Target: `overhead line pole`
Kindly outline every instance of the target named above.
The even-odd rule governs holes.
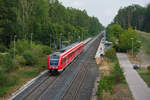
[[[16,40],[16,35],[14,35],[14,60],[15,58],[16,52],[15,54],[16,48],[16,44],[15,40],[16,42],[15,38]]]
[[[31,33],[31,49],[32,47],[32,37],[33,33]]]

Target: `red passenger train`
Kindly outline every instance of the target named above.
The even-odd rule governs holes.
[[[64,70],[69,63],[75,59],[75,57],[76,57],[82,52],[84,47],[84,43],[83,42],[77,43],[79,42],[75,43],[69,46],[59,50],[52,54],[48,56],[48,69],[51,73],[54,72],[60,72]]]

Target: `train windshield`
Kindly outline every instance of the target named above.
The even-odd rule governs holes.
[[[54,60],[50,60],[50,66],[57,66],[59,61],[60,60],[56,59]]]

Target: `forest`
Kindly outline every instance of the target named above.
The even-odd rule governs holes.
[[[69,41],[69,43],[72,43],[76,41],[80,41],[90,36],[96,35],[98,33],[104,28],[97,18],[92,16],[92,17],[88,16],[87,12],[84,10],[75,9],[70,7],[65,7],[57,0],[0,0],[0,51],[4,53],[5,49],[10,48],[10,45],[12,41],[17,40],[31,40],[38,44],[47,45],[53,48],[61,48],[58,44],[62,41]]]
[[[97,18],[93,16],[89,16],[85,10],[81,10],[69,7],[64,7],[59,1],[55,0],[0,0],[0,98],[7,96],[15,90],[16,88],[19,89],[19,86],[30,80],[36,76],[41,72],[46,69],[47,65],[47,56],[52,53],[56,50],[61,48],[63,43],[67,43],[67,45],[79,41],[81,41],[89,37],[94,36],[104,29],[104,28]]]
[[[118,12],[118,13],[114,19],[113,23],[118,24],[119,24],[125,29],[130,28],[128,27],[133,27],[135,29],[143,31],[150,32],[150,2],[147,6],[143,7],[139,5],[132,5],[127,7],[121,8]]]

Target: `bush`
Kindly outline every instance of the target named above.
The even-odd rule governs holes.
[[[31,51],[28,50],[24,52],[23,56],[26,62],[26,65],[34,65],[38,63],[38,57],[34,55]]]
[[[16,60],[17,60],[19,64],[24,65],[25,65],[26,62],[23,56],[16,56]]]
[[[150,74],[150,64],[147,68],[147,69]]]
[[[21,55],[25,52],[24,51],[32,49],[31,48],[29,41],[25,40],[17,40],[16,45],[16,53],[17,55]],[[14,46],[13,41],[10,46],[11,49],[9,50],[11,55],[12,53],[13,55]]]
[[[0,87],[9,86],[11,86],[16,84],[18,79],[17,78],[16,76],[11,77],[7,76],[9,75],[5,73],[7,72],[0,71]]]
[[[101,80],[100,81],[98,88],[97,95],[100,95],[103,91],[112,93],[112,91],[114,84],[110,76],[103,76]]]
[[[115,43],[115,42],[119,37],[122,32],[123,32],[123,28],[118,24],[112,24],[114,25],[109,25],[106,29],[106,34],[107,32],[106,36],[107,34],[107,40],[113,42],[114,45]]]
[[[116,83],[122,83],[125,78],[124,79],[123,71],[120,67],[120,65],[117,60],[116,63],[115,62],[114,67],[111,73],[111,77],[115,84]]]
[[[0,45],[0,52],[7,52],[7,48],[3,45]]]
[[[33,44],[32,46],[32,50],[33,54],[39,57],[45,56],[44,55],[42,49],[42,45],[37,45]]]
[[[0,71],[0,97],[1,97],[8,93],[8,90],[10,90],[12,86],[16,85],[18,82],[19,81],[18,77],[14,76],[9,77],[5,72]]]
[[[129,29],[124,31],[120,36],[119,47],[122,52],[126,52],[127,51],[132,50],[132,40],[134,43],[133,44],[133,48],[134,52],[137,52],[139,49],[141,45],[138,41],[139,39],[139,37],[136,31],[131,28],[129,28]],[[133,40],[130,39],[133,38]]]
[[[38,57],[42,57],[46,55],[50,55],[48,54],[52,53],[52,51],[48,46],[42,45],[33,45],[32,50],[35,56],[36,54]]]
[[[44,55],[48,55],[52,53],[53,52],[51,48],[47,46],[43,46],[42,49]]]
[[[6,84],[8,80],[8,76],[6,75],[7,74],[2,71],[0,71],[0,85],[1,87],[5,85]]]
[[[115,49],[112,48],[112,49],[107,50],[105,53],[105,57],[109,58],[111,60],[115,60],[116,58],[116,53]]]
[[[45,58],[41,60],[41,64],[39,65],[43,68],[41,69],[45,69],[47,66],[47,57],[45,57]]]
[[[2,70],[4,70],[6,72],[10,72],[15,70],[18,69],[18,64],[16,60],[12,58],[8,53],[7,55],[1,56],[1,62],[0,60]]]

